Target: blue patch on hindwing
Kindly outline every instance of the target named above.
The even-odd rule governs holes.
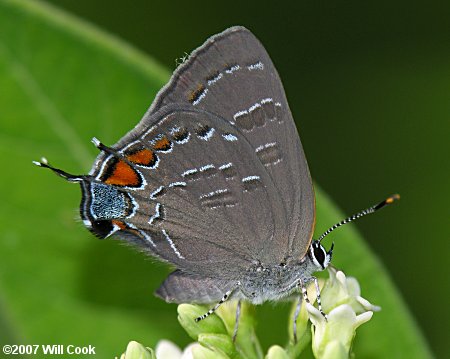
[[[133,205],[130,196],[113,186],[100,183],[93,182],[90,187],[91,195],[90,213],[95,220],[106,220],[122,218],[129,216],[133,211]]]

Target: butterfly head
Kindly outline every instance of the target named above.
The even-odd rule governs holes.
[[[314,264],[318,269],[318,270],[322,270],[326,269],[331,261],[332,257],[333,247],[334,249],[334,242],[332,245],[329,251],[327,252],[323,246],[321,245],[319,241],[315,240],[311,243],[309,251],[309,255],[311,259]]]

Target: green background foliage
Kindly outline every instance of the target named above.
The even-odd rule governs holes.
[[[445,354],[448,312],[438,307],[448,302],[448,283],[444,248],[448,248],[448,161],[450,49],[449,45],[448,9],[409,3],[321,3],[226,2],[161,2],[135,1],[127,6],[114,0],[106,3],[85,1],[54,1],[128,40],[166,66],[161,66],[132,47],[38,1],[0,1],[0,150],[3,155],[0,248],[0,342],[96,345],[101,358],[121,353],[131,338],[151,346],[164,337],[185,345],[189,340],[176,321],[176,308],[154,298],[152,294],[169,270],[114,241],[97,241],[76,221],[80,190],[31,165],[31,161],[43,155],[69,172],[86,174],[97,152],[89,140],[94,136],[111,145],[135,125],[167,78],[177,58],[201,44],[207,37],[235,23],[247,26],[262,40],[280,72],[315,180],[350,214],[394,192],[402,193],[401,203],[358,223],[368,244],[363,242],[352,227],[340,230],[333,238],[336,243],[334,265],[360,280],[364,296],[384,309],[361,329],[354,349],[366,357],[404,357],[428,357],[427,349],[407,310],[409,304],[437,355]],[[285,345],[287,305],[258,307],[259,331],[263,343]],[[342,218],[323,194],[318,191],[317,233]],[[370,244],[383,263],[369,253]],[[396,286],[404,295],[406,303],[398,296]],[[395,287],[386,276],[390,271]]]

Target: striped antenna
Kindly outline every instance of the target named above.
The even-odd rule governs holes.
[[[386,206],[392,203],[396,200],[400,200],[400,195],[396,194],[394,194],[383,201],[373,206],[359,212],[347,218],[336,224],[331,227],[320,236],[317,241],[320,243],[322,239],[337,228],[343,225],[351,222],[359,218],[369,214],[373,213]]]

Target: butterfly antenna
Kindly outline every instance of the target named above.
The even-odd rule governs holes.
[[[33,165],[34,164],[40,167],[47,168],[51,170],[58,175],[63,178],[70,182],[81,182],[83,181],[85,176],[79,175],[73,175],[66,172],[60,169],[56,168],[49,164],[48,160],[47,159],[43,157],[40,162],[38,161],[33,161]]]
[[[331,227],[320,236],[317,240],[320,243],[322,239],[337,228],[343,225],[351,222],[366,215],[373,213],[388,205],[392,203],[396,200],[400,200],[400,195],[394,194],[383,201],[373,206],[359,212],[347,218],[336,224]]]

